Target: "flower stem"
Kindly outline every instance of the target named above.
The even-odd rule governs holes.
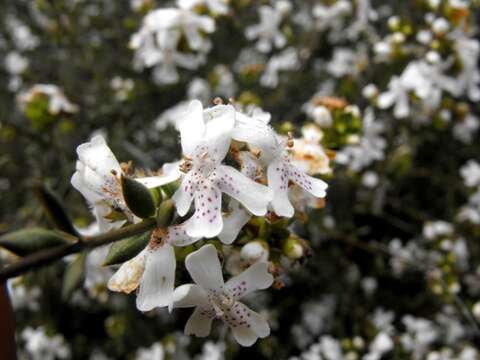
[[[69,244],[59,246],[40,251],[29,256],[27,256],[16,262],[7,266],[0,270],[0,282],[10,278],[15,277],[24,273],[62,258],[65,256],[101,246],[135,235],[140,234],[148,230],[153,229],[156,225],[156,219],[145,219],[142,222],[124,227],[113,231],[95,236],[81,238],[76,236],[75,241]]]

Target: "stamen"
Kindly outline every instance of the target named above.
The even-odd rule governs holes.
[[[293,134],[292,132],[288,132],[287,137],[288,135],[287,143],[287,147],[289,148],[293,148],[294,146]]]
[[[180,163],[179,168],[181,172],[186,173],[187,173],[191,170],[192,166],[192,159],[189,157],[185,156],[182,162]]]
[[[216,105],[222,105],[223,103],[223,99],[219,98],[221,97],[216,97],[215,99],[214,97],[213,103]]]

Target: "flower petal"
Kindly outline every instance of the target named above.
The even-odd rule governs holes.
[[[145,249],[136,256],[130,260],[121,265],[120,267],[110,279],[108,282],[107,287],[112,291],[130,293],[135,290],[138,286],[143,273],[144,272],[147,252]]]
[[[186,284],[180,286],[175,289],[173,296],[173,307],[178,308],[191,307],[202,306],[207,307],[208,305],[207,293],[203,289],[203,288],[195,284]]]
[[[211,330],[212,318],[204,314],[203,315],[203,310],[197,307],[192,314],[186,324],[184,331],[186,335],[194,335],[198,337],[205,337],[209,335]]]
[[[180,216],[184,216],[189,210],[193,199],[194,193],[194,189],[192,183],[192,173],[187,173],[184,177],[182,181],[181,185],[176,191],[172,197],[172,199],[175,203],[177,211]]]
[[[149,311],[156,307],[169,306],[172,301],[176,263],[175,254],[173,247],[167,243],[154,249],[150,248],[148,253],[144,271],[137,296],[137,308],[142,311]]]
[[[195,211],[191,218],[186,221],[186,231],[189,236],[194,237],[202,237],[211,238],[216,236],[221,232],[223,224],[221,213],[221,193],[219,189],[208,180],[204,180],[203,184],[199,184],[199,188],[195,193]]]
[[[182,247],[183,246],[187,246],[201,239],[201,237],[190,237],[186,232],[186,227],[185,223],[177,225],[169,226],[167,230],[166,242],[174,246]]]
[[[232,295],[235,299],[239,299],[254,291],[268,288],[273,282],[273,276],[268,271],[268,263],[264,262],[259,262],[249,267],[249,268],[238,275],[232,278],[225,284],[226,288]]]
[[[274,210],[277,215],[282,216],[288,217],[292,217],[294,213],[294,209],[288,198],[288,174],[281,160],[276,160],[269,165],[267,169],[267,175],[269,187],[274,192],[274,197],[271,203]]]
[[[203,104],[198,100],[192,100],[190,103],[183,119],[179,120],[177,127],[180,133],[181,139],[181,144],[184,155],[191,156],[203,137],[206,129],[203,117]]]
[[[180,162],[176,162],[172,163],[167,163],[162,166],[163,174],[158,176],[147,177],[134,179],[139,182],[148,188],[153,188],[161,186],[170,183],[179,179],[182,175],[180,171],[179,166]]]
[[[218,167],[216,181],[219,187],[222,191],[238,201],[253,214],[259,216],[265,215],[267,211],[267,205],[273,198],[273,193],[271,189],[250,179],[237,170],[232,167],[222,165]]]
[[[261,150],[261,157],[268,159],[272,159],[277,155],[278,149],[278,140],[273,129],[261,118],[247,116],[241,113],[237,112],[235,118],[235,125],[231,133],[232,138],[239,141],[245,142]]]
[[[230,202],[230,213],[223,216],[223,227],[221,232],[217,237],[225,244],[231,244],[235,240],[242,229],[245,225],[251,219],[251,214],[246,211],[237,201],[232,199]]]
[[[209,244],[186,256],[185,265],[193,280],[206,291],[219,291],[224,285],[224,284],[221,266],[218,256],[217,251],[213,245]]]
[[[326,196],[326,189],[328,188],[328,184],[323,181],[323,180],[312,177],[299,170],[299,169],[292,165],[290,165],[288,171],[290,180],[294,182],[306,191],[317,197],[322,198]]]
[[[112,170],[116,171],[119,175],[121,173],[121,169],[119,163],[110,149],[107,145],[105,139],[101,135],[97,135],[88,142],[80,145],[77,148],[77,153],[80,160],[83,163],[94,171],[106,175],[110,174]]]
[[[225,316],[224,320],[231,328],[235,339],[240,345],[248,347],[254,344],[258,338],[266,338],[270,333],[270,328],[267,321],[260,315],[252,310],[242,303],[236,302]]]

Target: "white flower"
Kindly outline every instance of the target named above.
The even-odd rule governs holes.
[[[221,319],[230,327],[237,342],[243,346],[252,346],[258,338],[266,338],[270,333],[270,329],[266,320],[239,301],[243,297],[256,290],[269,288],[273,281],[273,277],[268,272],[268,263],[257,263],[225,283],[223,278],[221,265],[215,247],[211,245],[205,245],[200,249],[188,255],[185,261],[186,267],[195,283],[181,286],[175,289],[174,298],[174,307],[196,307],[185,327],[185,331],[187,335],[193,334],[199,337],[205,337],[210,333],[212,320],[216,318]]]
[[[260,79],[260,84],[266,87],[273,88],[277,86],[279,81],[279,71],[293,71],[299,68],[300,64],[298,52],[295,48],[289,47],[283,51],[279,54],[271,57],[266,66],[265,70]]]
[[[29,60],[25,57],[15,51],[10,51],[6,56],[4,61],[7,72],[13,75],[18,75],[24,72],[28,68],[29,64]]]
[[[70,358],[70,350],[64,339],[61,335],[56,335],[50,338],[46,333],[43,327],[34,328],[28,327],[21,332],[21,338],[25,343],[25,349],[28,354],[28,358],[34,360],[44,360],[65,359]]]
[[[363,61],[365,61],[365,55],[361,48],[357,51],[354,51],[349,48],[337,47],[334,51],[333,57],[327,64],[326,68],[327,72],[337,78],[347,75],[358,76],[360,66]]]
[[[473,160],[469,160],[465,165],[461,167],[460,172],[461,175],[464,181],[464,184],[468,187],[475,187],[480,186],[480,165],[477,161]]]
[[[22,282],[22,278],[16,278],[12,279],[9,279],[7,283],[12,306],[15,310],[26,309],[33,311],[38,311],[39,307],[39,304],[38,300],[41,295],[41,290],[39,287],[35,286],[28,287]]]
[[[68,113],[74,113],[78,111],[78,106],[70,102],[59,87],[55,85],[49,84],[36,84],[27,91],[19,94],[19,98],[20,104],[24,107],[29,103],[39,96],[43,96],[47,97],[48,101],[48,112],[53,115],[57,115],[61,112]]]
[[[336,153],[336,162],[340,164],[348,165],[351,170],[357,172],[368,166],[375,161],[382,160],[384,157],[384,152],[386,145],[386,140],[380,135],[384,130],[383,123],[375,119],[375,115],[372,108],[366,109],[363,121],[363,132],[358,144],[347,145],[344,149]]]
[[[203,5],[207,6],[212,13],[217,14],[224,15],[228,13],[229,9],[228,4],[230,0],[178,0],[177,3],[180,8],[189,9],[193,9],[198,6]]]
[[[93,212],[99,225],[101,232],[120,227],[124,224],[125,220],[113,221],[106,219],[113,209],[123,213],[131,220],[133,216],[127,207],[124,201],[119,177],[123,173],[119,163],[101,135],[97,135],[89,142],[82,144],[77,147],[78,160],[76,164],[76,170],[71,179],[72,184],[84,197],[92,207]]]
[[[204,61],[203,53],[208,52],[211,46],[210,42],[201,33],[212,33],[215,29],[215,23],[210,17],[198,15],[192,11],[187,9],[166,8],[152,11],[145,16],[141,29],[131,37],[130,47],[135,50],[135,66],[140,69],[147,67],[154,67],[154,79],[160,84],[176,83],[179,76],[175,67],[179,66],[191,70],[198,68]],[[185,35],[190,49],[196,53],[179,52],[177,48],[183,35]]]
[[[294,164],[301,170],[311,175],[320,174],[329,174],[332,170],[330,167],[330,161],[319,141],[323,138],[323,132],[313,124],[302,127],[302,138],[298,138],[294,139],[294,144],[292,158]]]
[[[259,51],[266,53],[271,51],[273,44],[276,48],[280,48],[284,47],[287,41],[286,37],[279,28],[284,17],[291,9],[291,2],[284,0],[274,1],[274,7],[266,5],[259,7],[260,23],[249,27],[245,30],[245,35],[249,40],[258,39],[256,46]]]
[[[296,167],[292,162],[291,157],[287,150],[287,142],[280,140],[273,130],[262,118],[254,117],[249,117],[241,113],[237,112],[235,120],[235,125],[232,131],[232,138],[236,140],[245,142],[254,147],[260,150],[260,160],[267,164],[267,170],[268,186],[273,192],[274,196],[271,204],[276,214],[280,216],[292,217],[294,213],[294,209],[288,198],[288,191],[289,181],[293,182],[304,189],[306,191],[319,198],[325,197],[326,193],[327,185],[324,181],[307,175]]]
[[[453,127],[453,134],[455,138],[462,142],[466,144],[471,144],[475,138],[478,131],[480,127],[480,123],[477,117],[470,113],[465,116],[465,118],[460,121],[456,122]]]
[[[453,228],[452,224],[449,223],[444,221],[434,221],[432,222],[428,222],[424,224],[423,231],[423,235],[426,239],[431,240],[441,237],[448,236],[452,234],[453,232]]]
[[[184,224],[170,226],[166,229],[159,229],[155,230],[147,247],[136,256],[122,265],[108,282],[108,288],[113,291],[129,293],[138,288],[136,302],[138,310],[145,311],[149,311],[156,307],[162,307],[171,306],[174,287],[176,263],[176,259],[174,250],[174,246],[187,246],[199,240],[199,238],[193,238],[187,235]]]
[[[164,360],[165,358],[165,351],[164,346],[160,343],[154,343],[153,345],[148,348],[142,348],[138,349],[135,356],[135,360]]]
[[[319,30],[322,31],[329,29],[331,29],[331,34],[339,30],[343,27],[344,17],[352,12],[352,5],[349,1],[343,0],[339,0],[334,3],[330,6],[326,6],[322,4],[316,4],[313,9],[313,15],[316,20],[316,25]]]
[[[251,213],[244,208],[237,200],[231,199],[228,205],[228,211],[223,214],[223,221],[224,223],[223,228],[218,237],[224,244],[230,244],[235,240],[242,229],[248,222],[251,217]],[[262,174],[262,168],[258,162],[250,152],[243,151],[238,154],[237,162],[240,162],[241,169],[241,173],[250,179],[256,181]]]
[[[394,105],[394,116],[397,118],[404,118],[408,116],[410,112],[409,103],[409,90],[402,81],[400,77],[395,76],[391,78],[391,79],[388,85],[388,90],[378,96],[377,104],[380,109],[386,109]]]
[[[480,100],[480,71],[478,68],[478,63],[480,56],[480,42],[476,39],[469,38],[462,32],[454,32],[450,35],[454,42],[454,45],[462,64],[462,71],[457,77],[457,83],[459,88],[458,93],[466,93],[470,99],[475,102]]]
[[[376,360],[381,358],[385,353],[389,352],[393,349],[394,345],[393,341],[389,334],[385,332],[379,332],[376,336],[372,342],[369,347],[369,352],[364,358],[364,360]]]
[[[202,104],[198,101],[192,101],[188,115],[183,122],[179,124],[183,153],[192,159],[191,170],[184,175],[180,187],[173,196],[179,215],[185,216],[190,208],[193,200],[195,204],[195,211],[193,215],[186,223],[186,232],[193,237],[198,236],[210,238],[218,235],[223,227],[221,212],[222,193],[226,194],[239,202],[252,214],[260,216],[265,215],[268,204],[272,197],[271,191],[264,186],[250,179],[232,167],[220,164],[228,152],[230,144],[230,133],[235,122],[235,109],[230,105],[218,105],[212,108],[203,110]]]

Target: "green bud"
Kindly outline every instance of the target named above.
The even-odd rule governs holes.
[[[282,251],[284,255],[293,260],[297,260],[305,256],[306,254],[305,248],[303,243],[302,242],[299,238],[294,236],[290,236],[284,243],[282,247]]]
[[[135,180],[122,175],[121,180],[122,189],[124,198],[127,205],[130,210],[137,216],[144,219],[150,217],[154,215],[156,210],[154,198],[148,188],[143,185]]]
[[[157,223],[158,227],[162,228],[166,228],[167,227],[171,224],[174,214],[175,206],[173,200],[169,199],[167,199],[160,204],[157,214]]]
[[[68,234],[57,231],[48,230],[40,228],[31,228],[29,229],[21,230],[9,233],[6,234],[0,237],[0,246],[12,252],[17,255],[22,256],[28,255],[48,248],[64,245],[69,243],[68,239],[72,237]]]
[[[106,266],[123,263],[129,260],[134,257],[144,249],[147,245],[150,239],[151,235],[151,231],[148,231],[142,234],[133,236],[114,243],[112,244],[106,257],[104,260],[103,265]]]

